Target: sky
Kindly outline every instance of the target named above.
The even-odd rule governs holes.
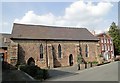
[[[96,33],[96,34],[108,31],[110,26],[112,22],[116,22],[114,23],[118,24],[118,2],[116,1],[113,2],[109,0],[101,0],[96,2],[92,0],[85,0],[87,1],[81,0],[76,0],[67,2],[63,1],[59,2],[54,1],[48,2],[43,1],[37,2],[31,2],[31,0],[29,2],[27,1],[25,2],[21,0],[23,2],[15,2],[15,0],[11,0],[8,2],[3,0],[0,4],[1,5],[1,9],[0,16],[2,16],[2,20],[0,20],[0,29],[0,33],[11,33],[12,31],[13,23],[29,24],[40,25],[59,26],[66,27],[83,28],[87,28],[90,32],[95,31]]]

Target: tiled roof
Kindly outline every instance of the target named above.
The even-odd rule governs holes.
[[[101,34],[97,34],[96,37],[104,37],[105,36],[107,38],[113,38],[111,37],[110,36],[108,33],[99,33]]]
[[[13,30],[11,36],[12,38],[23,39],[48,39],[52,40],[50,39],[59,40],[98,40],[98,38],[93,35],[85,28],[73,28],[63,27],[49,26],[37,25],[21,24],[14,23],[13,28]]]

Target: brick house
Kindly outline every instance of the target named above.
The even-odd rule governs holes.
[[[112,38],[106,33],[103,33],[95,35],[98,37],[100,41],[99,41],[101,53],[104,58],[104,59],[108,61],[113,59],[114,57],[114,50]]]
[[[9,39],[11,39],[11,42],[9,46],[8,47],[8,52],[9,58],[8,62],[13,64],[17,64],[17,63],[21,64],[25,64],[31,58],[33,58],[36,64],[37,65],[43,68],[50,67],[50,68],[64,66],[71,66],[77,64],[77,57],[80,53],[81,51],[82,57],[83,57],[85,62],[88,62],[99,61],[99,56],[97,56],[101,53],[99,51],[98,38],[93,35],[85,28],[78,28],[60,27],[50,26],[36,25],[20,24],[14,23],[12,32],[9,36]]]
[[[0,61],[7,61],[7,45],[5,43],[4,36],[3,38],[2,34],[0,34]],[[4,41],[4,42],[3,43],[3,41]]]

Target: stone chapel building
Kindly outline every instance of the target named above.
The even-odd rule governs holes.
[[[25,64],[31,58],[33,58],[36,64],[37,65],[42,68],[46,68],[49,67],[51,68],[56,67],[67,66],[71,66],[77,64],[77,57],[80,53],[80,51],[85,62],[88,62],[99,61],[99,59],[98,55],[100,54],[98,40],[99,42],[99,39],[93,35],[85,28],[74,28],[64,27],[48,26],[38,25],[20,24],[14,23],[12,32],[9,36],[9,37],[7,36],[10,40],[11,43],[9,44],[8,49],[7,56],[8,54],[7,61],[12,64],[17,64],[17,63],[21,64]]]

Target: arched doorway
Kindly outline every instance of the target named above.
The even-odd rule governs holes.
[[[30,57],[27,62],[28,65],[35,65],[35,60],[31,57]]]
[[[69,65],[72,66],[73,66],[73,55],[71,53],[69,56]]]

